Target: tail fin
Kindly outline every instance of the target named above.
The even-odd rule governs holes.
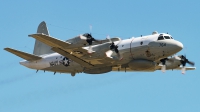
[[[33,54],[38,55],[40,55],[47,54],[55,52],[51,50],[51,47],[37,40],[36,39],[35,44]],[[48,35],[49,35],[49,33],[45,22],[44,21],[40,23],[37,30],[37,33],[42,33]]]

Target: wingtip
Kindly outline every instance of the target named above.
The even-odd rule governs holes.
[[[3,49],[7,51],[11,48],[7,47],[5,48]]]

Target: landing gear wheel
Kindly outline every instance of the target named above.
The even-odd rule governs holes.
[[[71,73],[71,76],[74,77],[75,75],[75,73]]]

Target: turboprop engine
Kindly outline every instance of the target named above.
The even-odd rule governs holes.
[[[85,34],[77,36],[71,39],[70,39],[66,41],[72,44],[70,47],[70,48],[83,47],[87,45],[92,45],[94,41],[95,42],[101,42],[93,38],[91,34],[87,33],[85,33]]]
[[[154,71],[155,69],[155,64],[156,66],[155,62],[149,60],[139,59],[135,59],[137,60],[132,60],[131,63],[130,61],[128,65],[130,69],[137,71]]]
[[[91,34],[87,33],[80,35],[66,41],[67,42],[72,44],[67,48],[71,48],[84,47],[94,45],[105,43],[111,41],[109,40],[113,41],[114,43],[114,41],[118,41],[121,39],[119,38],[111,38],[110,40],[107,39],[102,40],[98,40],[94,38],[93,37]]]

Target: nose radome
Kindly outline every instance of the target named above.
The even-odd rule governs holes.
[[[178,49],[182,50],[183,48],[183,44],[181,42],[177,41],[176,44],[176,45],[178,48]]]

